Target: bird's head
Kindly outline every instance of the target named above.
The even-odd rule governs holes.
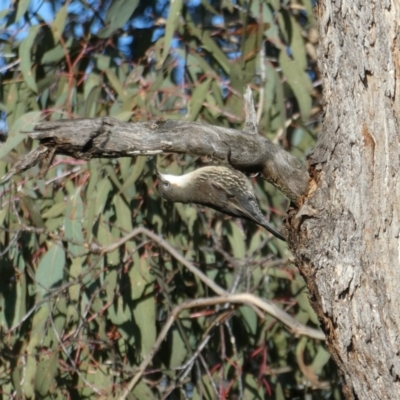
[[[190,174],[183,175],[179,176],[174,175],[162,174],[157,170],[158,184],[158,189],[162,197],[167,200],[174,202],[187,202],[186,196],[189,192],[187,187],[190,183]]]

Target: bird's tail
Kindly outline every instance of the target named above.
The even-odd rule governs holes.
[[[272,234],[281,240],[286,242],[287,241],[285,237],[277,230],[273,227],[265,220],[266,221],[262,221],[264,222],[259,224],[262,226]]]

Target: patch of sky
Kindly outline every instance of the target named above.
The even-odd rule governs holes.
[[[131,26],[135,29],[148,29],[154,26],[155,20],[152,6],[149,6],[144,9],[142,13],[133,17],[130,21]]]

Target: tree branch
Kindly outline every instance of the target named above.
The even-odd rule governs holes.
[[[165,323],[157,338],[155,343],[152,348],[140,364],[137,372],[124,390],[118,400],[125,400],[139,380],[152,360],[167,335],[169,330],[174,322],[182,311],[187,309],[208,306],[212,305],[229,303],[242,305],[243,304],[252,304],[263,309],[263,301],[255,296],[248,293],[230,294],[226,293],[225,295],[218,297],[202,298],[193,300],[189,300],[175,307],[168,319]],[[309,333],[313,330],[317,336],[307,335],[308,336],[323,340],[325,335],[311,328],[305,327]],[[299,326],[303,324],[296,322]]]
[[[250,306],[254,306],[260,310],[262,310],[280,321],[288,327],[295,335],[299,336],[304,335],[319,340],[324,340],[325,337],[322,331],[312,328],[302,324],[271,301],[266,299],[262,299],[250,293],[240,293],[235,295],[231,294],[217,284],[209,278],[182,255],[177,250],[158,235],[151,231],[143,227],[138,227],[115,243],[105,248],[98,248],[96,251],[103,254],[113,251],[127,241],[140,234],[144,234],[162,247],[217,294],[222,297],[230,299],[225,302],[242,303]],[[263,318],[263,315],[255,310],[259,317]]]
[[[5,181],[15,174],[23,171],[35,165],[40,161],[50,162],[54,154],[62,154],[85,160],[102,157],[109,158],[119,157],[146,156],[169,153],[184,153],[196,156],[207,156],[221,163],[226,163],[243,172],[260,172],[261,176],[280,190],[293,202],[298,204],[301,198],[306,192],[308,184],[308,175],[305,165],[283,149],[261,135],[244,133],[233,129],[185,121],[164,121],[125,123],[110,117],[102,118],[50,121],[37,124],[34,132],[27,132],[30,138],[40,140],[40,145],[22,160],[16,163],[3,179]]]

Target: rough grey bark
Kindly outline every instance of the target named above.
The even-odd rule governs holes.
[[[313,179],[309,194],[299,214],[292,213],[290,244],[310,291],[312,301],[327,337],[328,346],[345,378],[345,394],[350,399],[400,399],[400,244],[399,240],[400,222],[400,143],[398,118],[400,105],[399,91],[400,5],[395,0],[357,1],[325,0],[318,2],[320,29],[319,64],[323,78],[324,96],[326,104],[323,131],[310,158],[310,173]]]
[[[273,184],[295,203],[299,203],[301,196],[305,195],[309,179],[305,166],[289,153],[261,135],[245,133],[232,129],[185,121],[161,121],[130,123],[125,123],[109,117],[102,118],[67,120],[44,122],[36,125],[34,132],[28,133],[30,137],[40,141],[40,146],[14,165],[4,180],[19,172],[31,167],[40,161],[45,161],[49,164],[55,154],[63,154],[86,160],[98,157],[148,156],[165,153],[184,153],[200,156],[207,156],[222,163],[230,164],[233,168],[246,172],[260,172],[263,178]]]

